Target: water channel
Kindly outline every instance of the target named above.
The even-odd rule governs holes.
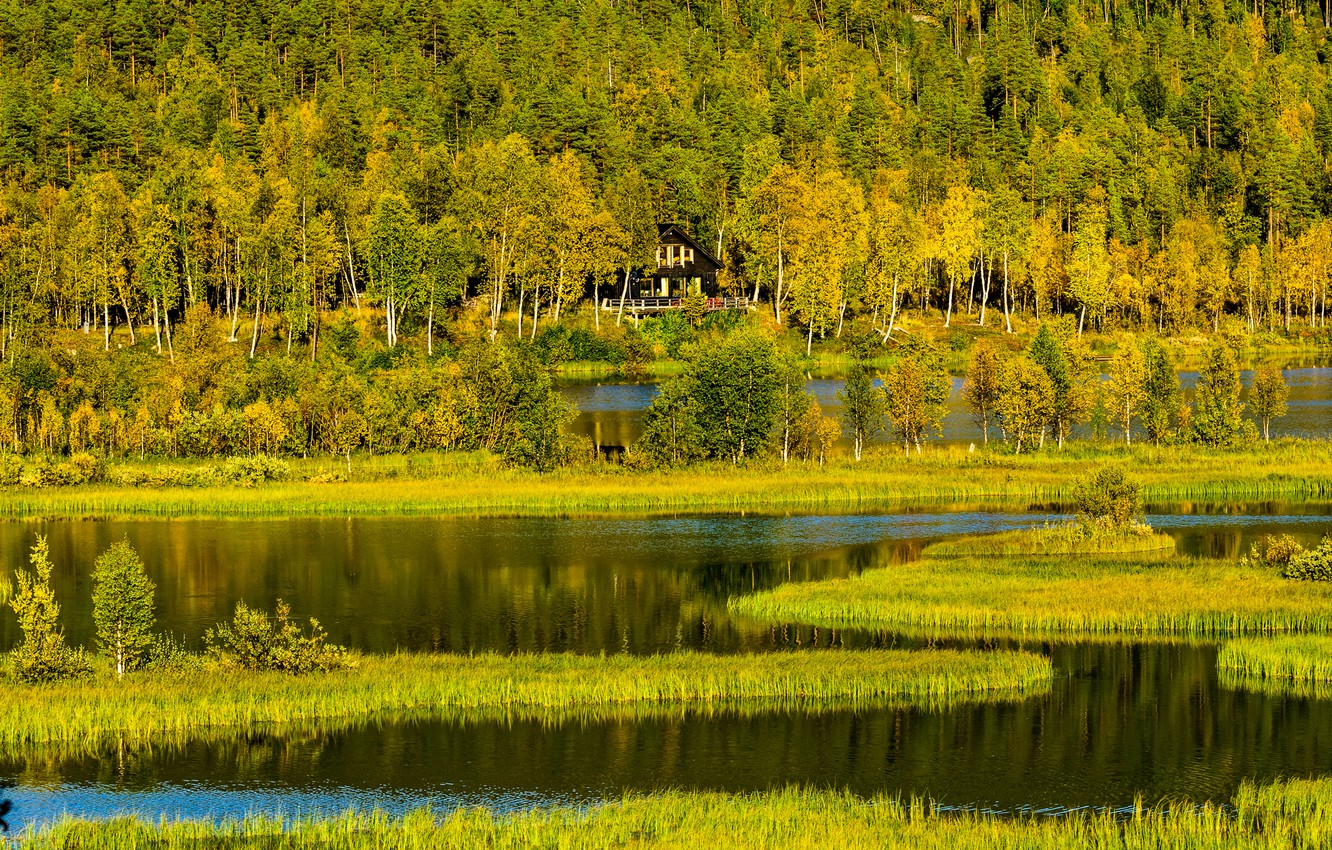
[[[13,824],[45,823],[64,812],[97,818],[131,811],[155,818],[334,813],[352,807],[398,812],[427,803],[439,811],[475,804],[504,810],[553,803],[581,803],[667,788],[757,790],[794,783],[872,793],[927,794],[946,804],[1008,810],[1131,805],[1136,796],[1225,800],[1242,780],[1332,773],[1332,703],[1229,691],[1217,681],[1212,643],[1094,644],[1036,642],[1025,648],[1052,656],[1057,674],[1050,694],[1013,703],[965,705],[942,711],[921,709],[700,714],[684,711],[646,718],[585,719],[552,725],[528,722],[403,722],[236,737],[219,734],[181,746],[0,762],[0,780],[15,780]],[[237,599],[268,607],[280,596],[299,614],[317,616],[336,641],[367,650],[661,652],[687,646],[705,651],[798,651],[813,646],[911,646],[902,636],[772,626],[729,617],[726,597],[784,582],[843,575],[913,558],[928,540],[1047,522],[1052,514],[1018,507],[962,506],[897,514],[674,517],[598,520],[436,518],[0,523],[0,564],[19,564],[37,534],[49,535],[68,635],[84,643],[91,632],[88,573],[92,559],[111,542],[126,536],[142,554],[156,584],[161,625],[196,646],[204,628],[227,616]],[[1264,533],[1289,533],[1311,544],[1332,528],[1332,504],[1151,505],[1151,523],[1176,537],[1181,550],[1206,557],[1235,557]],[[0,617],[0,647],[17,638],[12,613]]]

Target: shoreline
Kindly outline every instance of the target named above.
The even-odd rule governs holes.
[[[170,486],[93,484],[0,490],[0,518],[224,517],[396,516],[555,517],[879,509],[964,503],[1022,502],[1049,505],[1067,501],[1077,481],[1093,466],[1115,466],[1141,483],[1144,501],[1332,500],[1332,442],[1294,441],[1227,452],[1193,447],[1070,447],[1062,452],[1020,456],[943,447],[910,459],[883,448],[858,465],[844,460],[822,467],[761,461],[740,467],[720,463],[677,470],[635,470],[613,465],[568,469],[546,474],[501,468],[485,457],[403,456],[367,459],[349,481],[307,480],[273,481],[251,485]],[[292,478],[318,478],[339,466],[326,460],[297,460],[291,462]],[[205,467],[207,462],[188,464],[117,464],[112,469],[177,471]]]

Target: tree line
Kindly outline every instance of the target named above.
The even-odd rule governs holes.
[[[682,375],[666,380],[644,417],[644,431],[633,449],[636,462],[668,466],[710,459],[738,463],[763,456],[822,464],[839,437],[850,440],[855,461],[860,461],[867,447],[887,436],[907,454],[921,454],[926,441],[941,434],[952,385],[942,353],[927,343],[909,343],[889,368],[875,376],[861,363],[852,368],[838,397],[842,407],[836,417],[827,415],[807,389],[804,363],[759,332],[736,332],[721,343],[696,347]],[[1280,368],[1264,365],[1257,370],[1246,402],[1240,402],[1242,387],[1235,352],[1220,337],[1208,344],[1193,397],[1187,400],[1169,353],[1155,337],[1124,344],[1110,361],[1107,381],[1089,347],[1072,329],[1061,335],[1043,323],[1028,346],[1017,351],[988,341],[977,342],[971,353],[961,396],[974,418],[980,443],[988,447],[992,435],[1016,455],[1038,451],[1050,444],[1062,449],[1075,428],[1099,413],[1120,429],[1126,446],[1138,434],[1154,444],[1195,443],[1215,448],[1249,445],[1260,438],[1270,441],[1271,420],[1285,415],[1289,391]]]
[[[146,352],[100,352],[100,345],[55,350],[24,348],[0,366],[0,484],[67,484],[93,480],[107,459],[297,457],[319,454],[343,458],[350,470],[353,455],[437,451],[487,451],[513,464],[547,470],[563,463],[575,449],[564,429],[573,413],[532,345],[502,340],[495,345],[469,336],[449,339],[450,357],[398,356],[384,346],[368,345],[350,317],[329,327],[327,350],[318,363],[277,355],[253,361],[214,332],[219,324],[203,319],[183,325],[177,340],[183,354],[173,362]],[[271,477],[269,470],[236,468],[226,478]],[[50,459],[71,456],[64,464]]]
[[[441,313],[468,302],[485,316],[489,335],[536,336],[543,323],[564,323],[596,298],[623,294],[627,269],[653,263],[657,222],[681,221],[724,261],[723,287],[759,297],[775,320],[803,333],[807,347],[857,321],[891,341],[904,312],[983,324],[1075,314],[1078,327],[1170,331],[1238,323],[1251,332],[1322,331],[1332,268],[1332,80],[1327,72],[1328,12],[1319,4],[1152,2],[1124,9],[1101,3],[782,3],[748,0],[597,4],[419,0],[389,14],[373,3],[96,3],[6,2],[0,30],[0,352],[69,328],[100,336],[103,347],[144,344],[174,359],[177,336],[204,308],[224,321],[226,338],[255,357],[265,333],[278,335],[282,349],[317,360],[331,310],[372,308],[388,348],[410,335],[433,354]]]

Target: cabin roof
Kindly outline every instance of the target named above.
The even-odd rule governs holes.
[[[685,232],[683,228],[674,223],[660,223],[659,228],[659,242],[664,242],[668,236],[677,237],[698,253],[707,262],[720,271],[722,264],[704,247]]]

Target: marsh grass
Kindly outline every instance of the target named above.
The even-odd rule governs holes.
[[[1070,448],[1060,452],[1019,456],[937,447],[921,458],[905,458],[886,449],[859,465],[840,461],[823,468],[761,460],[739,467],[724,463],[677,470],[636,471],[613,465],[594,465],[541,474],[501,468],[484,455],[421,455],[354,460],[351,481],[298,481],[242,486],[144,488],[91,485],[57,488],[0,490],[0,517],[218,516],[435,515],[544,516],[772,511],[861,510],[961,502],[1065,503],[1090,466],[1115,464],[1141,483],[1147,501],[1215,501],[1332,498],[1332,444],[1300,440],[1249,451],[1223,452],[1194,447]],[[291,462],[298,475],[318,478],[345,469],[338,460]]]
[[[1114,639],[1176,636],[1199,639],[1291,633],[1326,633],[1332,630],[1332,584],[1290,582],[1272,571],[1246,564],[1178,557],[1161,560],[967,556],[956,558],[927,557],[919,562],[872,569],[852,578],[786,584],[769,591],[728,599],[729,611],[769,622],[891,630],[930,637],[1069,636]]]
[[[1175,551],[1175,539],[1142,526],[1127,530],[1098,528],[1079,524],[1065,524],[959,538],[930,545],[923,552],[928,557],[1103,555],[1122,555],[1138,553],[1150,553],[1165,556]]]
[[[1325,698],[1332,695],[1332,637],[1300,635],[1260,639],[1245,639],[1229,641],[1222,646],[1217,659],[1218,671],[1224,684],[1229,687],[1286,695]]]
[[[1029,850],[1134,850],[1144,848],[1267,850],[1327,847],[1332,841],[1332,783],[1326,780],[1291,780],[1262,787],[1244,783],[1228,806],[1177,801],[1150,808],[1139,802],[1129,814],[1081,810],[1057,818],[1028,815],[1009,817],[969,812],[945,812],[925,799],[860,798],[845,792],[793,788],[750,794],[675,791],[649,796],[631,796],[586,808],[558,807],[501,815],[479,807],[441,816],[421,809],[395,819],[380,813],[351,813],[329,819],[281,820],[258,818],[214,824],[200,822],[146,823],[132,817],[100,822],[65,820],[46,830],[25,834],[18,845],[26,850],[81,848],[88,850],[267,847],[317,850],[468,848],[507,850],[522,848],[688,848],[884,850],[996,850],[1014,848]]]
[[[658,656],[496,655],[426,655],[358,656],[351,670],[301,676],[210,667],[181,673],[145,670],[118,681],[108,678],[38,687],[6,683],[0,690],[0,751],[27,752],[49,745],[93,748],[111,740],[136,745],[179,739],[213,728],[247,729],[333,718],[423,718],[481,720],[509,717],[557,722],[591,712],[637,711],[652,707],[721,709],[755,704],[766,708],[809,709],[907,704],[929,707],[971,699],[1018,699],[1048,689],[1052,674],[1050,659],[1026,652],[821,650],[793,653],[718,655],[684,652]]]

